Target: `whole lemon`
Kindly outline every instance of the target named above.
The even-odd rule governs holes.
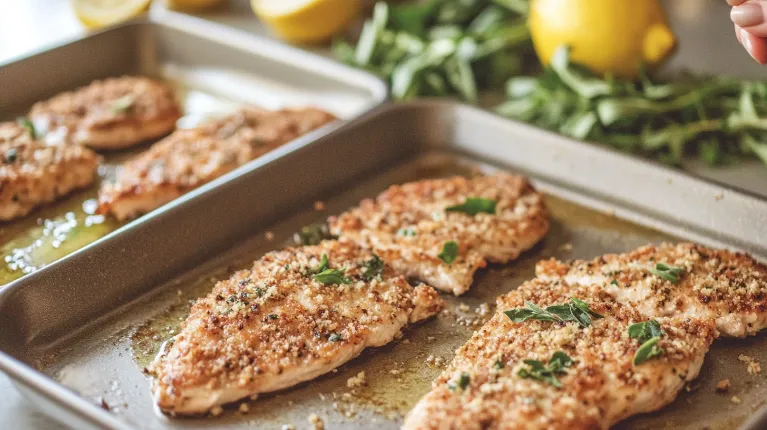
[[[281,38],[291,43],[320,43],[329,40],[332,36],[346,27],[357,15],[361,8],[361,0],[251,0],[251,6],[256,15]]]
[[[663,8],[658,0],[531,0],[529,23],[535,50],[542,63],[548,65],[556,49],[562,45],[570,45],[572,61],[586,66],[598,73],[633,78],[637,76],[642,63],[652,66],[659,64],[671,54],[676,44],[676,40],[666,21]]]

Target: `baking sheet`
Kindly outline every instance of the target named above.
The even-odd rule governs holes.
[[[19,283],[0,292],[0,324],[8,329],[0,334],[0,367],[21,385],[61,404],[54,414],[64,419],[82,416],[106,428],[278,428],[284,423],[306,428],[309,414],[322,416],[329,428],[397,428],[402,416],[427,389],[441,366],[491,312],[494,298],[533,276],[533,264],[542,257],[583,258],[680,237],[751,249],[760,259],[766,257],[759,233],[749,231],[766,207],[764,202],[707,184],[619,155],[578,144],[458,104],[422,103],[390,107],[218,187],[213,187],[188,207],[175,207],[148,222],[37,273],[33,282]],[[238,412],[238,404],[218,418],[170,420],[153,412],[147,379],[140,370],[159,342],[172,336],[189,300],[211,288],[214,282],[269,250],[281,247],[299,227],[337,213],[393,184],[420,178],[471,172],[498,168],[529,173],[546,193],[554,216],[552,230],[542,245],[525,254],[518,262],[481,271],[468,295],[449,299],[450,312],[406,331],[403,338],[386,347],[370,350],[338,370],[315,381],[248,403],[249,413]],[[636,417],[618,428],[736,428],[767,399],[766,374],[749,375],[738,355],[764,357],[767,350],[765,335],[745,340],[716,342],[699,377],[673,404],[658,413]],[[630,205],[606,197],[610,189],[618,193],[625,178],[602,181],[602,162],[643,177],[647,187],[660,180],[666,187],[655,189],[649,202],[640,192],[622,193]],[[681,186],[699,201],[677,216],[690,218],[679,227],[667,212],[677,209],[666,197],[675,196]],[[365,370],[369,386],[352,394],[346,380]],[[716,209],[723,199],[729,202],[729,224],[725,226]],[[724,377],[732,382],[728,394],[716,394],[713,387]],[[548,162],[527,156],[525,147],[536,144],[538,157],[549,157]],[[77,398],[59,391],[56,380],[80,393]],[[369,152],[350,152],[367,135]],[[31,372],[10,356],[41,369],[43,375]],[[704,234],[708,224],[720,225],[719,234]],[[594,182],[591,192],[579,188],[586,179]],[[591,160],[591,165],[572,164],[581,156]],[[323,211],[314,210],[317,199],[325,202]],[[262,188],[247,187],[257,179]],[[623,221],[618,217],[633,217],[635,223]],[[561,151],[578,151],[567,157]],[[98,287],[100,294],[87,293]],[[655,230],[636,224],[653,225]]]
[[[174,88],[185,114],[178,122],[178,128],[190,128],[210,119],[231,113],[245,102],[270,109],[310,105],[320,107],[343,119],[353,118],[383,101],[386,95],[384,84],[373,77],[303,52],[191,17],[178,14],[159,18],[149,18],[124,25],[0,67],[0,120],[11,120],[27,111],[33,103],[104,77],[131,74],[147,75],[165,80]],[[99,169],[99,179],[89,188],[41,208],[21,219],[0,225],[0,286],[32,272],[108,234],[125,224],[93,213],[99,182],[110,177],[121,162],[149,147],[150,143],[125,151],[105,153],[105,161]]]

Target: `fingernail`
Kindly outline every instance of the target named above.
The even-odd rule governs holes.
[[[752,43],[751,39],[748,33],[744,30],[742,29],[740,30],[741,34],[741,41],[743,45],[749,54],[753,57],[754,57],[754,55],[752,49]]]
[[[731,11],[731,20],[736,24],[742,27],[747,27],[760,24],[765,21],[760,5],[748,3],[737,7],[733,7]]]

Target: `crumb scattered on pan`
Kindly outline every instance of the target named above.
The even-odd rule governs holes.
[[[716,387],[716,391],[720,393],[723,393],[728,391],[730,386],[730,382],[729,379],[722,379],[717,383]]]
[[[611,208],[604,210],[604,214],[608,216],[615,216],[616,212],[615,209]]]
[[[309,415],[308,419],[309,423],[313,425],[314,426],[314,430],[324,430],[324,423],[320,417],[317,414],[313,413]]]
[[[741,404],[742,402],[742,401],[738,396],[734,396],[730,399],[732,403],[737,404]]]
[[[367,383],[366,376],[364,371],[360,372],[356,375],[357,376],[352,377],[347,380],[347,387],[351,388],[360,387],[367,385]]]
[[[210,414],[215,417],[219,416],[223,413],[223,409],[221,406],[217,406],[212,409],[211,408]]]
[[[324,202],[319,200],[314,202],[314,207],[315,211],[321,211],[325,210],[326,207]]]
[[[461,303],[458,307],[458,310],[462,312],[468,312],[470,311],[470,307],[466,304],[465,303]]]
[[[715,200],[719,201],[719,200],[723,199],[724,195],[725,194],[721,191],[714,194],[714,196]]]
[[[105,410],[108,411],[112,410],[110,406],[103,397],[101,398],[100,399],[100,407]]]
[[[281,430],[296,430],[296,427],[292,424],[283,424],[281,428]]]
[[[240,413],[245,414],[249,412],[249,407],[247,403],[241,403],[239,406],[238,410]]]
[[[273,232],[269,231],[266,231],[265,233],[265,237],[267,241],[271,241],[274,240],[274,236]]]
[[[428,336],[427,339],[428,342],[432,342],[436,340],[436,337],[432,336]]]
[[[436,357],[432,355],[429,355],[426,360],[427,365],[431,367],[442,368],[445,366],[446,362],[445,358],[440,357]]]
[[[410,340],[409,339],[405,339],[401,342],[404,344],[410,344]]]
[[[565,252],[571,252],[573,248],[572,244],[570,243],[564,243],[566,244],[562,244],[559,248],[560,251]]]
[[[741,354],[738,358],[740,361],[746,363],[747,367],[747,372],[751,375],[757,374],[761,372],[761,367],[759,361],[758,361],[752,357],[745,355]]]

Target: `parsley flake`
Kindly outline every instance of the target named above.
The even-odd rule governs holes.
[[[398,230],[396,234],[399,236],[409,237],[413,237],[417,235],[416,229],[412,228],[402,228]]]
[[[657,345],[661,337],[664,333],[659,323],[655,320],[649,320],[649,321],[633,324],[628,327],[629,338],[636,339],[642,344],[636,352],[633,359],[633,364],[636,366],[652,358],[657,357],[663,354],[663,350]]]
[[[332,342],[336,342],[342,340],[341,335],[340,335],[336,333],[332,333],[328,338],[329,341]]]
[[[319,266],[314,271],[313,279],[325,285],[338,284],[350,284],[352,281],[344,276],[346,269],[330,269],[329,260],[327,254],[323,254]]]
[[[453,263],[457,257],[458,251],[458,245],[456,241],[448,241],[443,244],[442,250],[438,256],[440,259],[449,265]]]
[[[17,123],[28,131],[32,139],[37,139],[39,136],[33,122],[26,117],[20,117],[17,119]]]
[[[7,163],[14,163],[18,158],[18,153],[16,148],[11,148],[5,152],[4,158]]]
[[[447,384],[452,391],[456,391],[457,389],[464,390],[469,386],[470,382],[470,376],[467,372],[462,372],[456,382],[451,381]]]
[[[496,201],[484,198],[472,197],[467,197],[464,203],[445,208],[446,212],[462,212],[473,216],[479,213],[495,214],[496,210]]]
[[[126,113],[130,111],[133,107],[135,102],[135,98],[132,94],[128,94],[113,101],[110,106],[110,110],[114,113]]]
[[[680,279],[680,275],[684,272],[684,268],[680,267],[670,266],[663,263],[657,263],[655,267],[648,269],[651,273],[664,279],[674,284],[678,283]]]
[[[564,374],[568,373],[565,369],[573,364],[572,360],[564,351],[557,351],[552,356],[547,365],[537,360],[522,360],[526,366],[519,369],[517,375],[522,378],[526,378],[535,379],[539,381],[546,382],[559,389],[562,385],[556,375],[559,374]]]
[[[366,281],[369,281],[382,275],[385,265],[383,261],[378,256],[374,254],[372,258],[364,263],[364,270],[362,274],[362,278]]]

